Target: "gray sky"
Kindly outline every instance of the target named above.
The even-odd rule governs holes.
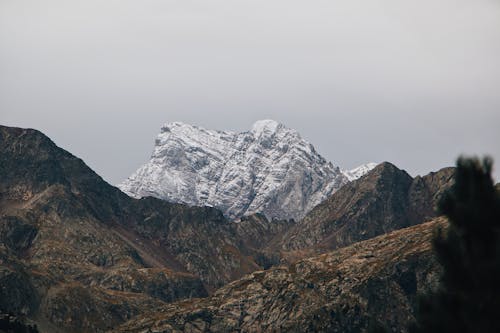
[[[500,0],[302,0],[85,0],[0,0],[0,124],[36,128],[43,131],[60,146],[82,158],[105,179],[114,184],[124,179],[149,158],[155,137],[164,122],[181,121],[215,129],[247,130],[255,120],[271,118],[296,129],[315,146],[324,157],[345,169],[367,162],[390,161],[416,176],[453,164],[458,154],[490,154],[500,164]]]

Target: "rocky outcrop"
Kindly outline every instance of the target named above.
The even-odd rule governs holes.
[[[297,262],[289,266],[276,267],[266,271],[255,272],[220,289],[212,296],[206,299],[177,302],[134,318],[112,332],[304,332],[360,332],[375,324],[385,326],[394,332],[406,332],[414,313],[417,293],[424,292],[436,286],[438,277],[438,266],[431,250],[431,238],[436,227],[446,225],[445,220],[437,220],[404,229],[325,254]]]
[[[285,250],[294,250],[315,248],[316,252],[342,247],[392,231],[420,223],[437,216],[435,206],[441,193],[452,184],[454,168],[446,168],[422,177],[413,178],[404,171],[387,162],[379,165],[363,177],[346,185],[322,203],[314,208],[307,216],[283,236],[279,246]]]
[[[34,319],[42,332],[102,332],[144,311],[178,299],[207,296],[209,291],[259,268],[251,256],[241,252],[245,245],[238,239],[234,224],[225,219],[220,211],[209,207],[189,207],[152,198],[137,200],[129,197],[116,188],[107,184],[79,159],[59,148],[47,137],[36,130],[0,127],[0,245],[0,308]]]
[[[300,219],[311,209],[329,196],[348,181],[348,176],[353,179],[367,172],[373,165],[366,165],[346,174],[319,155],[311,144],[301,138],[298,132],[272,120],[263,120],[255,123],[250,131],[241,133],[209,130],[194,126],[177,122],[164,125],[156,140],[154,150],[149,162],[145,164],[119,186],[126,193],[135,197],[151,196],[175,202],[198,206],[206,205],[220,208],[230,219],[261,212],[270,219]]]

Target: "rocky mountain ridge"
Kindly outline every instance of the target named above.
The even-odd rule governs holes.
[[[433,217],[432,204],[452,178],[452,168],[413,179],[391,164],[384,163],[360,179],[346,185],[317,207],[303,220],[268,220],[264,214],[245,215],[237,223],[227,220],[220,211],[211,207],[189,207],[153,198],[133,199],[105,182],[79,159],[58,147],[39,131],[0,126],[0,280],[0,308],[26,317],[36,324],[41,332],[103,332],[114,329],[132,318],[118,330],[146,333],[151,327],[160,331],[328,331],[363,330],[371,318],[388,318],[400,329],[411,317],[416,281],[432,281],[433,266],[425,244],[431,229],[421,225],[400,231],[361,243],[351,243]],[[313,241],[309,243],[300,238],[301,230]],[[418,282],[417,289],[426,283]]]
[[[210,291],[259,268],[238,237],[234,225],[217,210],[209,207],[189,207],[152,198],[133,199],[106,183],[79,159],[55,145],[49,138],[35,130],[0,126],[0,244],[0,308],[26,316],[36,322],[41,332],[102,332],[147,309],[178,299],[207,296]]]
[[[440,195],[453,184],[454,168],[445,168],[422,177],[418,176],[414,178],[390,163],[384,162],[362,177],[347,184],[307,214],[305,218],[299,222],[283,235],[280,244],[281,248],[287,250],[298,250],[310,248],[315,248],[315,252],[330,250],[345,246],[399,229],[425,222],[437,216],[435,207]]]
[[[198,206],[211,206],[219,208],[230,220],[257,213],[265,214],[269,219],[298,219],[349,181],[361,176],[372,168],[375,164],[368,164],[345,172],[324,159],[311,144],[302,138],[298,132],[272,120],[262,120],[256,122],[250,131],[240,133],[210,130],[178,122],[170,123],[163,126],[155,142],[155,146],[150,161],[141,167],[118,187],[133,197],[152,196],[169,201]]]
[[[395,332],[406,332],[415,311],[417,294],[436,287],[438,280],[438,266],[431,250],[431,239],[436,227],[445,227],[447,222],[442,219],[403,229],[318,256],[299,261],[289,266],[282,266],[252,273],[220,289],[213,295],[204,299],[177,302],[138,316],[112,332],[155,332],[162,333],[193,332],[336,332],[365,332],[373,324],[384,326]]]

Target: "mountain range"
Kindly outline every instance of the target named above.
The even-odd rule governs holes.
[[[375,163],[369,163],[349,171],[343,171],[321,156],[311,144],[302,138],[298,132],[272,120],[262,120],[256,122],[249,131],[239,133],[227,131],[208,130],[203,128],[178,122],[170,123],[163,126],[155,142],[155,146],[150,160],[122,183],[118,187],[127,194],[136,198],[151,196],[169,201],[197,206],[212,206],[218,208],[231,220],[256,213],[264,214],[269,219],[300,219],[315,206],[327,198],[346,183],[360,177],[374,167]]]
[[[269,219],[264,212],[242,215],[236,222],[215,207],[199,207],[165,201],[153,197],[133,198],[107,183],[80,159],[60,148],[40,131],[0,126],[0,292],[0,312],[12,313],[30,324],[36,324],[41,332],[256,332],[354,332],[365,331],[373,321],[382,323],[399,332],[405,332],[415,310],[417,294],[436,285],[438,270],[431,248],[430,239],[436,225],[446,227],[447,222],[438,216],[434,207],[441,194],[453,183],[454,168],[446,168],[422,177],[412,177],[392,164],[385,161],[356,180],[348,181],[300,219]]]

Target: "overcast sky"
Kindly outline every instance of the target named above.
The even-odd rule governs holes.
[[[490,154],[500,163],[500,0],[215,0],[0,0],[0,124],[40,129],[62,147],[82,158],[98,173],[113,184],[119,183],[150,157],[155,137],[164,122],[181,121],[212,129],[247,130],[257,119],[274,119],[298,130],[326,158],[343,168],[351,168],[366,162],[390,161],[415,176],[453,164],[459,154]]]

